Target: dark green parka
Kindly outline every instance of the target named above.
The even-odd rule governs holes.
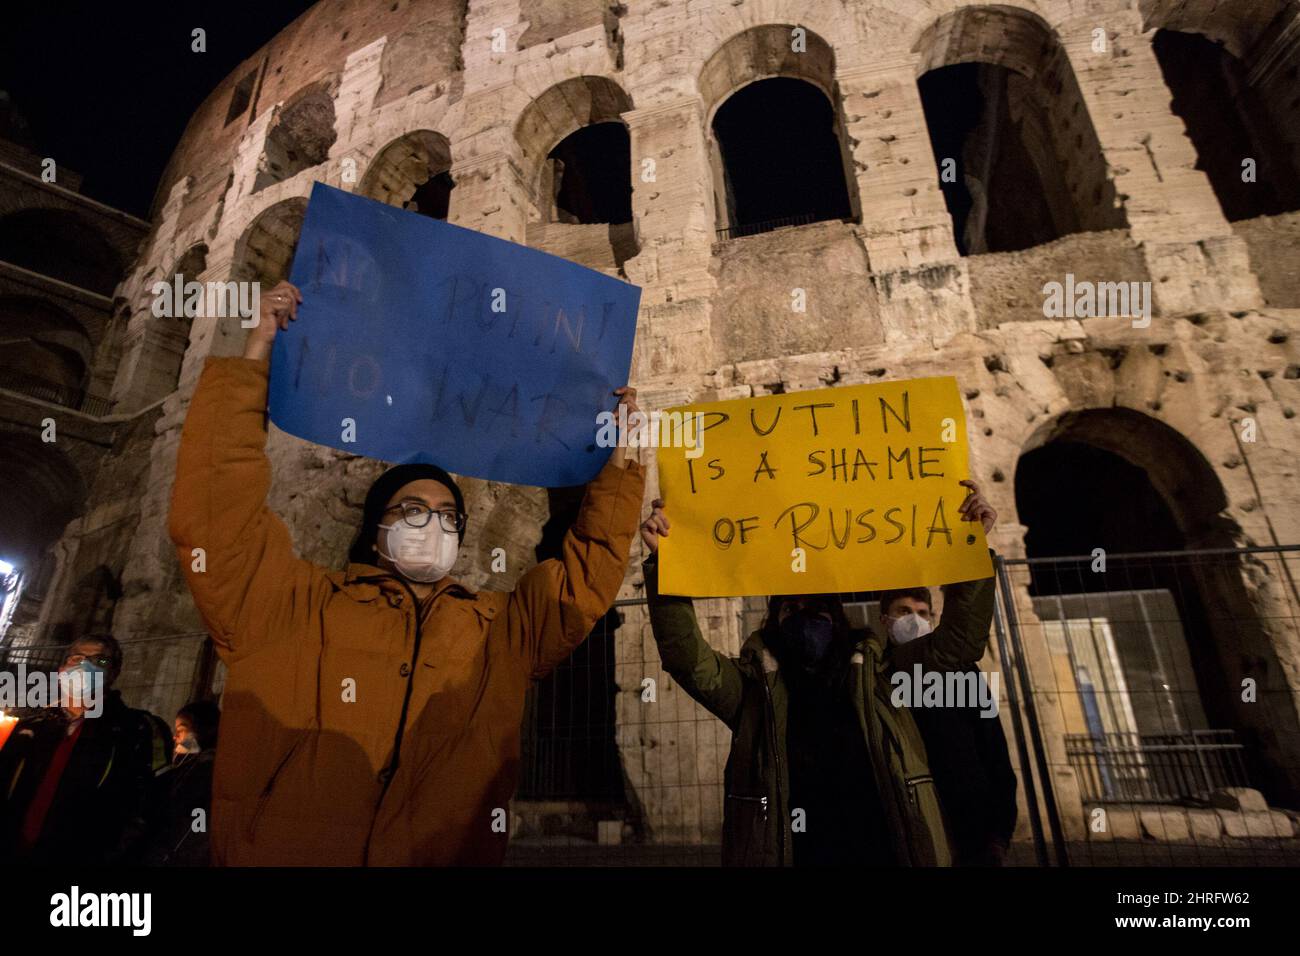
[[[793,864],[786,734],[788,697],[777,663],[757,631],[746,640],[737,659],[716,652],[701,636],[692,599],[659,594],[657,560],[653,555],[644,564],[651,625],[664,668],[689,695],[725,723],[734,735],[725,773],[723,861],[726,866],[777,866]],[[884,807],[897,859],[914,866],[949,866],[952,859],[942,813],[920,734],[909,710],[891,705],[889,674],[920,664],[925,672],[971,668],[985,653],[993,611],[995,586],[991,578],[946,586],[942,621],[932,634],[900,646],[889,646],[883,637],[868,632],[853,659],[854,703]]]

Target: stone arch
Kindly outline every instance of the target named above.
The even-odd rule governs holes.
[[[560,142],[579,129],[590,125],[609,122],[623,123],[622,114],[633,109],[632,99],[617,83],[603,76],[585,75],[565,80],[552,86],[530,101],[521,114],[514,128],[514,135],[521,152],[525,184],[534,207],[540,213],[547,204],[541,193],[547,156]]]
[[[22,390],[61,404],[75,407],[80,404],[79,397],[89,374],[94,345],[88,332],[75,318],[46,300],[24,296],[0,296],[0,323],[18,338],[10,339],[0,351],[0,380]]]
[[[1200,34],[1215,42],[1222,43],[1231,54],[1239,58],[1248,58],[1262,40],[1279,32],[1281,26],[1300,12],[1295,0],[1235,0],[1231,3],[1224,3],[1220,0],[1139,0],[1138,6],[1143,19],[1143,30],[1163,29]]]
[[[455,185],[450,173],[452,162],[450,141],[441,134],[431,130],[423,129],[407,133],[382,148],[369,165],[358,190],[361,194],[388,204],[424,214],[437,219],[447,220],[450,195]]]
[[[256,192],[268,186],[288,179],[327,160],[330,150],[337,138],[334,96],[338,83],[337,77],[319,81],[301,90],[278,109],[267,134],[252,192]]]
[[[1088,445],[1121,457],[1146,473],[1154,488],[1167,503],[1189,549],[1231,547],[1241,541],[1241,529],[1222,515],[1228,505],[1226,495],[1217,475],[1202,452],[1177,430],[1158,420],[1133,409],[1118,407],[1107,409],[1086,409],[1068,412],[1040,426],[1022,446],[1022,457],[1054,441],[1067,441]]]
[[[103,296],[111,296],[123,273],[123,262],[111,243],[87,218],[73,211],[49,208],[28,208],[0,218],[0,261],[4,261]]]
[[[288,276],[308,202],[304,197],[293,197],[269,206],[256,216],[236,243],[231,277],[237,281],[257,281],[267,288]]]
[[[922,31],[912,50],[917,56],[918,80],[933,150],[941,168],[940,182],[954,223],[954,237],[962,254],[1019,250],[1076,232],[1123,228],[1128,224],[1110,177],[1102,149],[1069,59],[1055,31],[1036,12],[1000,3],[961,7],[937,19]]]
[[[279,281],[288,278],[307,206],[307,198],[293,197],[269,206],[257,215],[236,242],[231,269],[231,280],[238,282],[258,283],[262,291],[267,291]],[[197,354],[236,355],[240,353],[247,334],[237,318],[206,318],[192,324],[189,336],[190,343],[198,349]],[[208,341],[212,343],[210,349],[205,346]]]
[[[527,244],[596,269],[621,273],[624,263],[639,252],[631,217],[632,169],[630,136],[622,115],[634,108],[631,98],[616,82],[602,76],[586,75],[559,82],[528,102],[513,130],[521,157],[528,211]]]
[[[703,63],[697,83],[705,109],[706,134],[713,177],[713,196],[718,228],[728,237],[771,227],[764,219],[784,226],[834,218],[861,218],[836,73],[836,55],[827,40],[803,25],[771,23],[751,27],[731,36]],[[780,159],[772,172],[780,176],[787,166],[811,164],[825,173],[811,178],[828,184],[825,197],[801,196],[785,190],[758,187],[757,164]],[[795,133],[774,131],[769,140],[783,155],[760,158],[753,123],[755,114],[762,115],[764,125],[812,120],[807,128]],[[756,216],[746,212],[745,193],[768,192],[774,201]],[[800,180],[787,177],[785,184],[791,187]],[[820,96],[806,95],[814,89]]]
[[[699,73],[698,87],[706,109],[706,119],[711,123],[714,114],[723,101],[742,87],[759,80],[778,77],[802,80],[816,86],[833,102],[836,97],[836,57],[831,45],[817,33],[795,24],[765,24],[748,28],[726,40],[709,57]],[[796,29],[803,29],[803,52],[793,50]]]
[[[1174,5],[1166,0],[1148,0],[1142,4],[1145,28],[1153,29],[1152,46],[1172,98],[1171,109],[1181,118],[1198,157],[1196,167],[1206,174],[1229,222],[1300,209],[1300,66],[1300,6],[1292,0],[1245,0],[1231,6],[1191,0]],[[1243,165],[1247,160],[1255,164],[1253,180],[1243,181]]]
[[[34,572],[45,552],[59,537],[68,523],[80,515],[84,507],[87,491],[83,477],[71,458],[54,443],[43,442],[39,435],[0,429],[0,486],[6,490],[0,498],[0,557],[28,572]]]
[[[151,319],[146,326],[144,350],[133,372],[134,379],[132,386],[138,403],[147,403],[166,396],[176,389],[193,329],[193,320],[181,308],[176,315],[166,319]],[[197,243],[185,251],[161,277],[161,282],[186,284],[203,281],[202,276],[207,270],[208,247],[203,243]]]
[[[1113,407],[1072,410],[1040,426],[1024,445],[1015,471],[1016,512],[1026,528],[1025,543],[1031,562],[1029,580],[1035,599],[1058,599],[1083,617],[1108,620],[1130,690],[1120,694],[1130,714],[1125,732],[1156,734],[1211,729],[1233,729],[1244,746],[1250,781],[1280,804],[1292,803],[1300,792],[1300,724],[1283,661],[1293,656],[1294,630],[1284,609],[1286,587],[1277,561],[1251,555],[1182,553],[1234,547],[1245,538],[1239,526],[1227,516],[1228,498],[1213,466],[1197,446],[1171,426],[1133,409]],[[1064,713],[1085,698],[1083,683],[1073,688],[1075,652],[1070,650],[1071,667],[1054,667],[1057,698],[1068,733],[1081,731]],[[1258,683],[1258,700],[1245,704],[1241,688],[1248,677]],[[1093,547],[1106,551],[1106,572],[1092,570]],[[1165,556],[1125,558],[1136,552],[1157,552]],[[1156,611],[1133,611],[1144,601]],[[1125,645],[1124,628],[1137,635]],[[1055,535],[1042,535],[1042,525],[1055,529]]]

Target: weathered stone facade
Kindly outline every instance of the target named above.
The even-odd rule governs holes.
[[[632,379],[647,407],[928,375],[956,375],[967,401],[972,467],[1002,517],[992,543],[1005,556],[1025,554],[1013,480],[1022,453],[1063,437],[1109,450],[1146,471],[1192,547],[1300,543],[1295,457],[1300,399],[1300,212],[1228,222],[1178,114],[1152,45],[1156,29],[1187,31],[1221,43],[1242,62],[1300,169],[1300,30],[1296,4],[1278,0],[1019,0],[989,6],[950,0],[634,0],[610,6],[596,0],[403,0],[391,4],[323,0],[232,74],[195,115],[161,184],[152,234],[117,295],[130,309],[113,389],[118,411],[156,416],[146,442],[132,437],[138,481],[101,483],[85,514],[127,513],[112,563],[123,581],[113,625],[127,639],[200,630],[165,534],[175,454],[189,396],[206,357],[238,353],[243,334],[237,323],[194,325],[180,367],[156,359],[172,350],[176,329],[150,315],[150,285],[181,270],[194,279],[278,279],[284,275],[314,180],[400,204],[435,177],[451,174],[448,220],[620,274],[643,289]],[[1035,164],[1055,163],[1064,190],[1045,198],[1045,215],[1068,225],[1055,240],[1014,251],[960,254],[917,81],[927,71],[967,61],[1007,66],[1011,107],[1045,96]],[[834,106],[853,216],[725,240],[727,187],[710,121],[732,93],[773,75],[806,80]],[[662,675],[642,611],[630,606],[617,638],[617,734],[629,796],[647,833],[658,842],[716,840],[728,733]],[[1265,572],[1242,582],[1260,622],[1219,649],[1227,685],[1253,675],[1273,691],[1233,710],[1235,724],[1268,756],[1270,801],[1292,806],[1300,795],[1300,634],[1288,582]],[[307,559],[341,564],[367,483],[381,466],[273,433],[269,448],[277,474],[272,500]],[[616,120],[630,133],[633,217],[630,226],[566,223],[555,217],[548,152],[581,126]],[[545,491],[469,481],[470,533],[456,573],[473,586],[506,587],[529,565],[549,508]],[[1070,274],[1092,281],[1151,283],[1154,312],[1147,328],[1126,317],[1044,318],[1044,285]],[[1068,838],[1084,839],[1086,818],[1061,741],[1060,704],[1045,641],[1026,647]],[[104,550],[76,544],[86,517],[65,535],[66,559],[42,618],[48,624],[66,615],[73,588]],[[704,601],[699,611],[716,648],[739,650],[739,601]],[[639,542],[622,596],[640,597]],[[489,574],[491,548],[507,548],[509,574]],[[658,703],[641,702],[642,678],[658,680]],[[791,312],[792,289],[806,290],[806,313]],[[1241,442],[1242,419],[1253,418],[1258,440]],[[801,53],[790,50],[796,27],[807,38]]]

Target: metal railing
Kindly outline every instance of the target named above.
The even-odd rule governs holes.
[[[1110,733],[1097,736],[1082,734],[1065,735],[1067,756],[1079,779],[1082,798],[1086,801],[1136,803],[1177,803],[1205,798],[1212,791],[1224,787],[1250,787],[1243,759],[1244,748],[1232,730],[1201,730],[1183,734],[1148,735],[1125,733]]]
[[[0,389],[11,391],[76,410],[93,417],[104,417],[110,413],[114,404],[111,399],[91,394],[82,389],[68,386],[12,369],[2,369],[0,373]]]
[[[721,241],[759,234],[786,227],[807,225],[819,220],[813,212],[795,216],[782,217],[758,222],[738,225],[716,230],[717,239]]]

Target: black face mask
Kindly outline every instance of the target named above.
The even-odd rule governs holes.
[[[834,624],[823,617],[801,610],[790,615],[779,625],[777,645],[773,650],[781,662],[810,674],[819,672],[826,662],[834,645]]]

